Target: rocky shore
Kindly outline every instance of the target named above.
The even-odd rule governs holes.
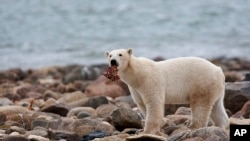
[[[212,121],[209,122],[209,127],[205,127],[197,130],[191,131],[185,126],[190,120],[190,110],[188,105],[166,105],[165,116],[167,122],[162,128],[163,136],[144,135],[138,134],[142,128],[142,118],[135,104],[132,100],[126,85],[120,81],[116,82],[112,82],[101,75],[108,67],[105,63],[100,65],[87,66],[81,65],[59,66],[48,67],[34,70],[33,69],[25,70],[18,68],[0,71],[0,140],[7,141],[26,141],[30,140],[35,141],[86,141],[90,140],[101,141],[123,141],[127,140],[132,141],[146,140],[159,141],[167,140],[170,141],[199,141],[203,140],[210,141],[229,140],[229,130],[224,130],[214,126]],[[226,77],[225,104],[230,120],[230,124],[250,124],[250,60],[238,58],[217,58],[210,61],[222,68]]]

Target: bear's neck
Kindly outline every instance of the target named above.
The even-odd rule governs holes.
[[[142,65],[138,59],[132,55],[130,61],[129,60],[128,65],[125,70],[124,70],[120,72],[118,72],[118,74],[123,82],[124,82],[128,85],[132,85],[135,86],[135,84],[141,84],[139,83],[143,78],[141,71],[144,71],[137,68],[141,68],[140,65]]]

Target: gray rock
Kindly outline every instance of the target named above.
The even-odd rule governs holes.
[[[21,134],[25,134],[26,132],[26,130],[24,128],[15,126],[12,126],[8,129],[7,129],[5,133],[7,134],[11,134],[13,132],[17,132]]]
[[[107,136],[111,135],[109,134],[105,131],[99,130],[92,132],[86,135],[84,135],[80,141],[87,141],[92,140],[96,138],[102,138],[106,136]]]
[[[238,82],[230,83],[226,83],[226,87],[224,103],[225,103],[225,108],[229,109],[232,113],[233,114],[240,110],[245,103],[250,100],[250,81],[245,81],[243,82]]]
[[[90,107],[95,108],[99,107],[99,106],[104,104],[108,104],[109,102],[107,98],[103,96],[94,96],[96,97],[91,97],[87,99],[80,100],[70,104],[70,107],[78,107],[76,106],[83,107]]]
[[[165,137],[149,134],[139,134],[141,135],[137,135],[131,136],[127,138],[126,137],[126,141],[165,141],[166,139]]]
[[[96,109],[97,115],[99,117],[104,118],[109,117],[112,113],[113,111],[117,109],[117,106],[110,104],[104,104],[100,106]]]
[[[85,118],[81,119],[78,119],[72,122],[72,123],[65,126],[64,127],[63,129],[69,131],[77,133],[79,136],[80,137],[81,137],[91,132],[98,130],[106,131],[109,134],[113,133],[114,129],[114,127],[109,124],[109,123],[97,120]]]
[[[192,131],[191,130],[182,132],[179,132],[170,136],[169,135],[168,141],[181,141],[187,139],[198,137],[204,139],[202,140],[206,140],[206,139],[210,141],[212,139],[214,139],[222,141],[229,141],[229,136],[227,132],[221,128],[213,126],[209,126],[211,127],[206,127],[197,129]]]
[[[13,105],[13,103],[10,99],[6,98],[2,97],[4,98],[0,98],[0,106]]]
[[[29,141],[27,138],[19,135],[10,135],[12,136],[8,136],[2,139],[4,140],[1,141]]]
[[[57,101],[53,99],[48,99],[50,100],[47,100],[44,107],[42,107],[41,111],[44,112],[54,113],[62,116],[66,116],[69,110],[69,106],[64,103],[60,102],[57,102]]]
[[[77,141],[79,140],[79,136],[74,132],[67,131],[61,130],[49,130],[48,132],[48,136],[50,140],[60,140],[73,141]]]
[[[77,107],[70,109],[70,110],[67,115],[67,117],[71,117],[78,116],[83,115],[81,116],[87,115],[92,117],[93,118],[97,116],[96,110],[94,108],[90,107]]]
[[[126,128],[142,128],[141,121],[141,117],[134,111],[130,109],[124,108],[120,108],[116,110],[111,114],[113,122],[114,127],[119,131],[122,131]]]
[[[83,112],[79,112],[77,115],[78,120],[79,119],[88,117],[92,116],[88,113],[86,112],[81,111]]]
[[[6,115],[4,114],[0,114],[0,126],[4,124],[6,120]]]

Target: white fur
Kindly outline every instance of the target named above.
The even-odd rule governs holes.
[[[160,128],[164,121],[163,119],[164,115],[164,104],[167,103],[176,104],[189,103],[192,111],[192,122],[190,128],[194,129],[206,126],[207,125],[210,114],[216,125],[226,129],[228,125],[228,117],[223,106],[224,90],[225,86],[224,85],[225,78],[221,69],[208,61],[204,59],[195,57],[183,57],[159,62],[155,62],[146,58],[140,57],[136,57],[132,55],[132,49],[119,49],[106,53],[109,63],[114,59],[118,64],[118,74],[122,80],[128,85],[133,99],[144,116],[146,118],[145,121],[144,133],[151,134],[156,134],[160,132]]]

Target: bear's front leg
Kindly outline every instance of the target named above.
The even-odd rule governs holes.
[[[143,116],[144,119],[146,116],[146,108],[144,103],[139,93],[136,93],[138,92],[131,87],[129,87],[129,88],[132,98],[136,104]]]
[[[159,135],[161,134],[160,129],[161,128],[163,123],[164,123],[164,106],[165,100],[161,97],[159,95],[159,97],[152,95],[150,95],[150,98],[145,97],[146,113],[147,113],[146,115],[144,131],[143,133],[146,134],[155,134]]]

